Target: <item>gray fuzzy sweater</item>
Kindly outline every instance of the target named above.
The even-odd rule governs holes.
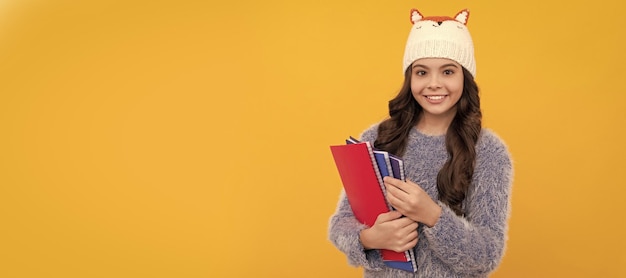
[[[442,214],[436,225],[430,228],[420,223],[418,228],[419,240],[414,249],[418,267],[417,274],[387,267],[382,262],[379,251],[375,250],[365,251],[359,240],[359,232],[367,227],[356,220],[343,190],[336,211],[330,219],[329,230],[329,239],[342,252],[346,254],[349,264],[364,267],[364,277],[486,277],[499,265],[504,253],[507,235],[512,179],[512,163],[506,145],[490,130],[483,128],[476,147],[477,154],[475,169],[471,186],[463,204],[466,212],[465,218],[458,216],[445,204],[438,202],[442,209]],[[419,184],[430,196],[433,200],[438,201],[438,191],[436,185],[436,176],[448,157],[445,147],[445,136],[430,136],[423,134],[414,128],[409,135],[407,150],[404,156],[406,178]],[[377,136],[377,124],[362,134],[361,140],[373,143]]]

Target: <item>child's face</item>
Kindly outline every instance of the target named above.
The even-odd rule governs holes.
[[[462,94],[464,80],[462,66],[453,60],[442,58],[424,58],[415,61],[411,66],[411,88],[413,96],[422,108],[425,114],[430,114],[430,116],[445,117],[453,117],[456,112],[456,105]]]

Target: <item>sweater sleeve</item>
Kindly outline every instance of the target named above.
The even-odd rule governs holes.
[[[379,252],[376,250],[365,250],[360,241],[359,234],[362,230],[368,228],[365,224],[360,223],[355,217],[352,211],[344,191],[342,190],[341,196],[335,213],[331,216],[329,226],[329,238],[333,245],[347,256],[348,264],[355,266],[362,266],[367,269],[374,270],[378,270],[382,269],[383,265]]]
[[[478,156],[473,178],[473,187],[468,194],[466,202],[466,217],[457,216],[448,206],[439,202],[443,212],[438,222],[431,228],[425,227],[423,232],[434,254],[457,272],[470,276],[486,275],[498,266],[503,256],[506,241],[507,225],[510,207],[510,194],[512,179],[512,165],[510,157],[505,145],[496,136],[487,136],[478,150]]]

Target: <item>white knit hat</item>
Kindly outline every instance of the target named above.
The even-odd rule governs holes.
[[[465,9],[461,11],[453,18],[445,16],[439,16],[423,17],[421,13],[416,9],[412,9],[410,18],[413,25],[408,38],[405,50],[403,62],[403,73],[415,61],[422,58],[447,58],[456,61],[470,72],[474,78],[476,74],[476,69],[473,44],[471,37],[466,25],[469,17],[469,11]]]

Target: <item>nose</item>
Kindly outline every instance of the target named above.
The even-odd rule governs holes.
[[[442,21],[439,21],[437,22],[439,26],[442,24]]]
[[[440,84],[439,76],[438,78],[437,74],[432,74],[428,84],[427,87],[432,90],[436,90],[442,87],[441,82]]]

